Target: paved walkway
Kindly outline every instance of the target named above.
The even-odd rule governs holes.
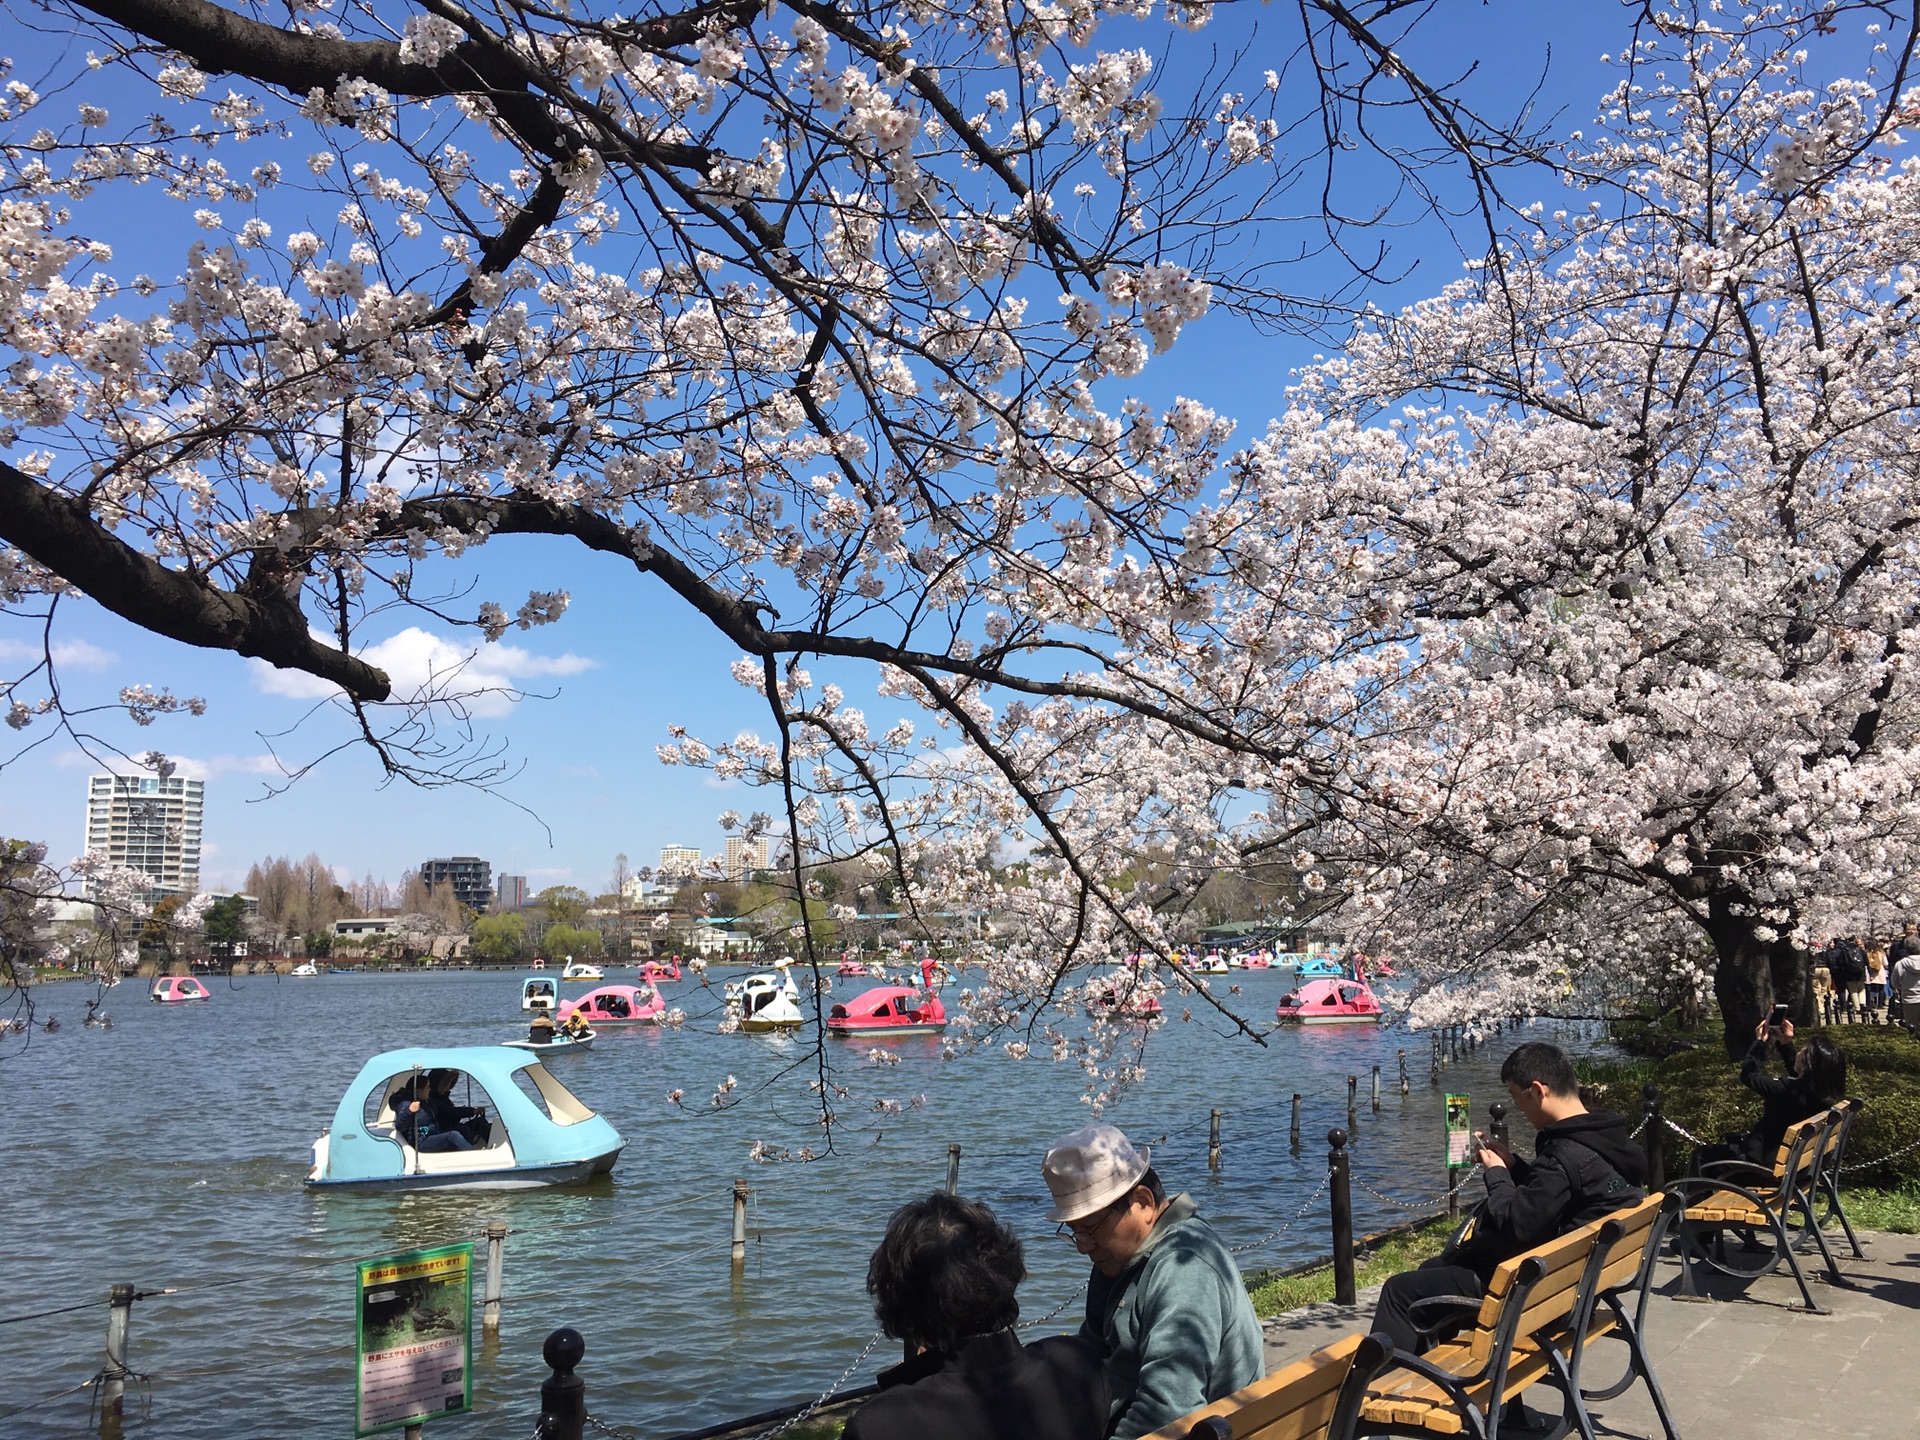
[[[1728,1434],[1793,1436],[1800,1440],[1833,1434],[1852,1440],[1911,1440],[1920,1434],[1920,1237],[1862,1233],[1865,1260],[1853,1260],[1838,1236],[1843,1283],[1835,1286],[1810,1265],[1808,1271],[1815,1297],[1831,1314],[1806,1313],[1791,1275],[1777,1275],[1743,1285],[1715,1276],[1711,1302],[1679,1300],[1677,1261],[1664,1262],[1646,1325],[1650,1353],[1683,1440],[1715,1440]],[[1270,1371],[1365,1325],[1378,1293],[1378,1287],[1360,1293],[1358,1307],[1317,1305],[1266,1322],[1267,1362]],[[1634,1440],[1663,1440],[1644,1386],[1636,1385],[1620,1398],[1592,1407],[1599,1435]],[[1597,1341],[1589,1379],[1618,1376],[1616,1345]],[[1549,1409],[1547,1386],[1531,1406],[1537,1412]]]

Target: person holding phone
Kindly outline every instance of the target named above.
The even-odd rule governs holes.
[[[1743,1063],[1739,1080],[1762,1099],[1763,1110],[1758,1125],[1744,1134],[1729,1132],[1723,1136],[1723,1144],[1698,1147],[1692,1160],[1693,1172],[1714,1161],[1739,1160],[1770,1166],[1788,1127],[1839,1102],[1846,1094],[1847,1052],[1824,1036],[1817,1036],[1804,1047],[1796,1050],[1794,1026],[1788,1016],[1790,1006],[1776,1002],[1769,1017],[1756,1027],[1754,1041]],[[1777,1049],[1787,1073],[1783,1077],[1766,1074],[1768,1058]]]

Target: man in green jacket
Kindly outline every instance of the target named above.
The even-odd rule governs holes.
[[[1101,1348],[1111,1396],[1109,1436],[1131,1440],[1251,1384],[1264,1374],[1263,1336],[1236,1263],[1186,1192],[1169,1199],[1145,1149],[1137,1149],[1112,1125],[1093,1125],[1073,1133],[1046,1152],[1042,1171],[1055,1204],[1049,1216],[1092,1263],[1082,1334]]]

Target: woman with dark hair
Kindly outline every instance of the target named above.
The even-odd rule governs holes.
[[[1845,1097],[1848,1061],[1845,1050],[1824,1036],[1817,1036],[1796,1052],[1792,1022],[1784,1021],[1776,1027],[1765,1021],[1756,1027],[1755,1040],[1743,1063],[1740,1082],[1761,1097],[1763,1108],[1759,1124],[1745,1135],[1727,1134],[1722,1145],[1702,1146],[1695,1152],[1694,1169],[1715,1161],[1742,1160],[1762,1165],[1771,1165],[1788,1127],[1839,1103]],[[1785,1076],[1771,1076],[1766,1073],[1768,1054],[1776,1048],[1784,1062]]]
[[[1054,1336],[1023,1347],[1013,1328],[1020,1312],[1014,1291],[1026,1275],[1021,1243],[985,1206],[937,1192],[896,1211],[870,1262],[866,1285],[883,1331],[903,1343],[904,1362],[878,1375],[880,1393],[858,1410],[844,1432],[845,1440],[1019,1440],[1039,1434],[1053,1440],[1103,1440],[1108,1410],[1107,1390],[1099,1353],[1076,1336]]]

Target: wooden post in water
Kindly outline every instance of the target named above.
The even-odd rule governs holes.
[[[946,1194],[957,1196],[962,1147],[955,1142],[948,1146]]]
[[[487,1262],[483,1309],[483,1332],[499,1332],[503,1278],[503,1243],[509,1229],[504,1222],[491,1222],[487,1229]]]
[[[103,1436],[116,1437],[120,1434],[124,1403],[124,1381],[128,1372],[126,1362],[130,1314],[135,1292],[132,1284],[115,1284],[110,1287],[108,1324],[106,1342],[106,1362],[102,1372],[100,1395],[100,1428]]]
[[[732,1204],[731,1264],[736,1270],[743,1269],[746,1249],[746,1215],[748,1188],[743,1180],[735,1179],[733,1183]]]
[[[1376,1114],[1380,1111],[1381,1095],[1381,1066],[1376,1062],[1372,1067],[1371,1074],[1371,1111]]]
[[[584,1440],[586,1413],[583,1381],[574,1373],[584,1355],[584,1338],[573,1328],[561,1328],[551,1333],[543,1345],[543,1358],[555,1373],[541,1385],[541,1415],[534,1431],[543,1440]]]
[[[1402,1048],[1398,1052],[1398,1063],[1400,1092],[1403,1097],[1409,1095],[1410,1083],[1406,1049]]]
[[[1346,1077],[1347,1083],[1347,1105],[1348,1123],[1350,1128],[1354,1125],[1357,1111],[1357,1089],[1358,1081],[1355,1075],[1350,1074]]]
[[[1221,1167],[1221,1111],[1217,1108],[1212,1108],[1210,1118],[1210,1133],[1208,1153],[1209,1170],[1214,1173],[1218,1173]]]
[[[1332,1230],[1332,1246],[1336,1304],[1350,1305],[1357,1303],[1353,1244],[1349,1158],[1345,1148],[1348,1136],[1344,1130],[1334,1129],[1329,1132],[1330,1199]]]
[[[1290,1133],[1290,1147],[1298,1151],[1301,1143],[1302,1094],[1297,1093],[1292,1094]]]

